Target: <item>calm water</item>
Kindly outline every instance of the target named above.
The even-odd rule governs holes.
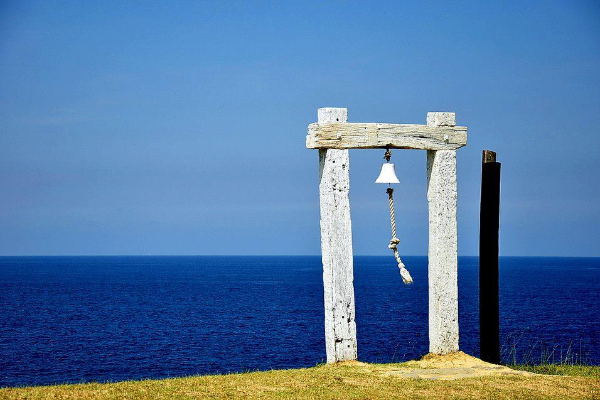
[[[323,318],[321,262],[319,257],[0,257],[0,386],[153,378],[247,370],[312,366],[324,360]],[[555,350],[555,357],[570,355],[600,365],[600,258],[501,258],[501,341],[504,345],[503,358],[508,361],[515,357],[539,360],[543,351]],[[371,362],[399,361],[417,357],[428,352],[426,257],[404,257],[415,282],[412,286],[403,286],[392,256],[386,257],[356,257],[355,262],[355,295],[360,360]],[[461,349],[478,356],[477,258],[459,259]]]

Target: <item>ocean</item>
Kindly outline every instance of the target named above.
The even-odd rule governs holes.
[[[315,366],[325,360],[322,272],[320,257],[131,256],[127,257],[0,257],[0,386],[42,385],[71,382],[99,382]],[[504,362],[531,362],[568,360],[600,365],[600,258],[500,257],[500,306],[502,357]],[[402,257],[416,283],[403,285],[392,255],[385,257],[355,257],[355,294],[359,360],[367,362],[397,362],[416,358],[428,353],[427,305],[427,257]],[[461,350],[478,357],[478,261],[476,257],[459,257],[459,317]]]

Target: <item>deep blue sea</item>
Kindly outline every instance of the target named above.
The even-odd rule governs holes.
[[[36,385],[68,382],[109,381],[313,366],[325,359],[323,312],[322,265],[319,257],[0,257],[0,386]],[[537,362],[544,358],[577,360],[600,365],[600,258],[527,258],[505,257],[500,260],[500,299],[502,358],[507,362],[527,360]],[[416,283],[405,287],[391,257],[355,257],[355,289],[359,360],[369,362],[388,362],[412,359],[428,352],[426,257],[403,257]],[[478,318],[477,257],[460,257],[459,262],[460,347],[468,353],[478,356]]]

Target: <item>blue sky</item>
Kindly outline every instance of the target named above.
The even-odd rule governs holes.
[[[107,2],[4,1],[0,5],[0,254],[319,254],[318,153],[305,148],[306,126],[316,120],[317,107],[348,107],[350,122],[424,123],[428,111],[456,111],[458,124],[469,127],[469,144],[458,151],[459,207],[459,255],[477,255],[481,150],[495,150],[502,165],[501,255],[600,256],[600,123],[600,5],[595,1],[515,2]],[[382,150],[355,150],[351,152],[351,203],[355,254],[388,254],[389,226],[385,189],[373,183],[380,169]],[[396,150],[392,156],[402,182],[395,193],[402,255],[424,255],[427,251],[426,155],[421,151]]]

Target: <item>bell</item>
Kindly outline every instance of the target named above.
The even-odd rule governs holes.
[[[396,183],[400,183],[396,175],[394,165],[393,163],[383,163],[381,171],[379,176],[374,183],[383,183],[387,184]]]

